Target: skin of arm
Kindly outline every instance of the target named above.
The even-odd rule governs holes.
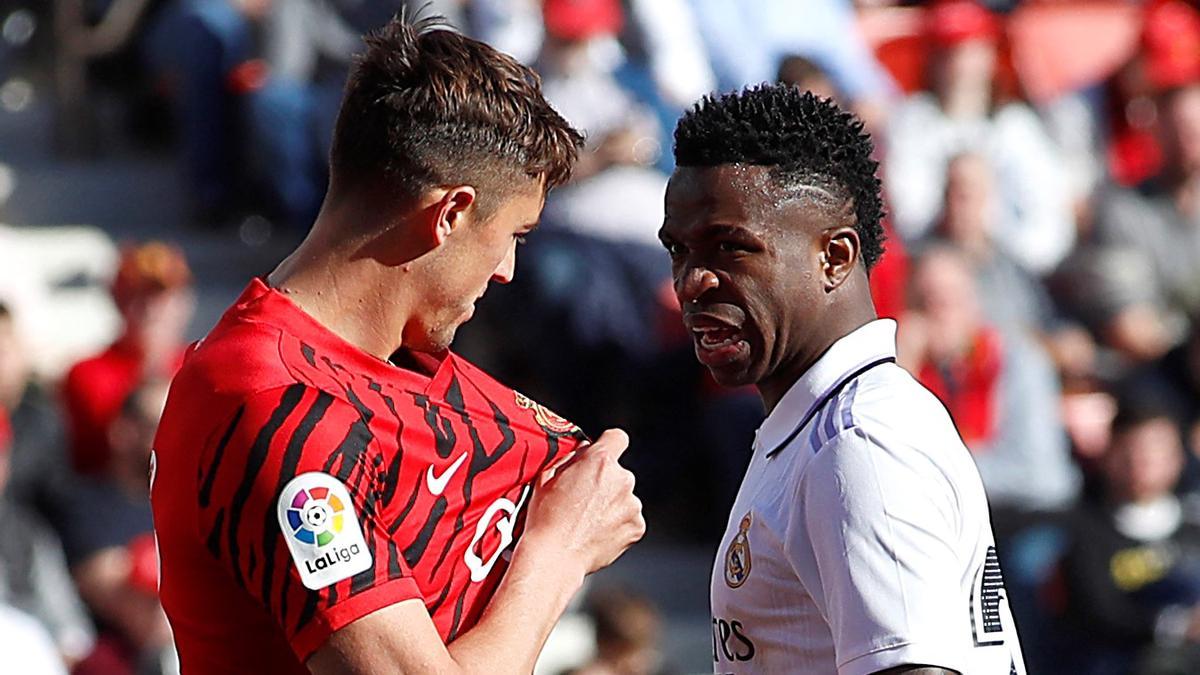
[[[634,476],[616,462],[629,443],[623,432],[609,430],[561,469],[547,471],[531,498],[525,532],[515,548],[511,564],[477,625],[446,647],[423,603],[416,598],[378,610],[334,633],[306,663],[314,675],[353,675],[410,673],[455,675],[461,673],[531,673],[549,633],[588,574],[609,565],[646,531],[639,500],[633,495]]]

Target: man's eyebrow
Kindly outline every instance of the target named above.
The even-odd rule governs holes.
[[[722,235],[745,236],[749,234],[745,228],[723,223],[706,224],[700,228],[698,234],[702,236],[718,236]]]

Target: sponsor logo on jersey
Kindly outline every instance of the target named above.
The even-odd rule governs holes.
[[[712,621],[713,631],[713,663],[728,662],[741,662],[753,660],[757,650],[753,641],[748,637],[745,625],[740,621],[714,617]]]
[[[737,588],[743,585],[750,574],[752,562],[748,533],[752,520],[751,514],[747,513],[742,519],[737,533],[731,542],[726,552],[725,559],[725,582],[731,588]]]
[[[442,494],[447,486],[452,476],[456,473],[467,457],[468,452],[464,451],[460,455],[457,460],[453,463],[439,475],[436,474],[433,464],[429,465],[426,472],[426,483],[429,490],[433,495],[437,496]]]
[[[514,392],[517,406],[523,409],[532,410],[536,421],[542,428],[551,433],[561,435],[573,433],[578,430],[577,426],[544,406],[518,392]]]
[[[279,498],[277,512],[281,529],[304,586],[312,590],[319,590],[370,568],[373,561],[367,548],[353,503],[345,486],[335,478],[322,472],[309,472],[295,477],[286,485]]]

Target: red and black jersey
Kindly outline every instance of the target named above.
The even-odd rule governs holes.
[[[442,638],[448,643],[475,624],[508,566],[502,554],[519,534],[518,517],[540,472],[576,447],[583,436],[577,427],[496,381],[452,353],[438,359],[407,354],[384,363],[348,344],[256,279],[206,338],[191,348],[172,386],[156,439],[152,499],[161,559],[161,597],[174,631],[184,673],[303,673],[303,662],[335,631],[376,610],[407,599],[422,598]]]

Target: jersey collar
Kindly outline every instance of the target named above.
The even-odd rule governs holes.
[[[454,368],[454,357],[449,351],[434,355],[393,355],[393,361],[383,361],[343,339],[305,312],[285,295],[268,286],[262,278],[255,277],[234,305],[251,312],[260,320],[270,323],[319,350],[336,354],[344,366],[379,380],[392,382],[398,377],[404,377],[416,388],[426,392],[438,380],[448,380]]]
[[[877,319],[866,324],[837,340],[790,388],[756,432],[755,451],[766,451],[777,447],[796,431],[796,424],[810,414],[811,409],[822,401],[848,377],[880,359],[895,358],[896,322],[890,319]]]

